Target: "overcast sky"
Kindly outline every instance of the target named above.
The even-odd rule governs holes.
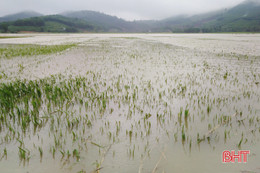
[[[114,15],[127,20],[152,19],[160,19],[177,15],[184,14],[192,14],[201,13],[233,6],[245,0],[0,0],[0,16],[11,14],[17,12],[28,10],[39,12],[43,14],[53,14],[60,13],[65,11],[86,10],[90,10],[102,12],[108,14]]]

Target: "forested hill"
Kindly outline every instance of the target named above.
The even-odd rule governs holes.
[[[32,11],[26,11],[17,13],[9,15],[8,15],[1,17],[0,18],[0,22],[6,22],[13,21],[17,20],[22,19],[33,17],[43,16],[42,15],[42,14]]]
[[[116,32],[166,32],[193,33],[202,32],[206,33],[215,32],[260,32],[260,4],[259,0],[247,0],[242,3],[234,7],[228,9],[224,9],[207,13],[190,16],[184,15],[171,17],[161,20],[131,21],[127,21],[117,17],[94,11],[82,11],[66,12],[56,15],[41,16],[41,14],[34,12],[27,12],[10,15],[0,18],[0,32],[6,32],[13,33],[25,31],[36,32]]]

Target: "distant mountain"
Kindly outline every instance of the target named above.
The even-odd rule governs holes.
[[[47,16],[35,17],[23,19],[18,20],[10,22],[5,22],[1,24],[0,25],[0,31],[5,32],[9,32],[13,33],[25,31],[38,32],[86,32],[84,31],[92,32],[96,32],[100,29],[98,27],[79,19],[73,19],[58,15],[49,15]]]
[[[32,11],[26,11],[17,13],[9,15],[8,15],[1,17],[0,18],[0,22],[4,22],[13,21],[20,19],[24,19],[26,18],[35,17],[42,16],[42,14]]]
[[[86,11],[81,11],[67,12],[60,14],[60,15],[71,18],[81,19],[94,25],[100,27],[98,28],[102,28],[102,32],[143,32],[143,31],[146,26],[147,25],[142,23],[132,22],[126,21],[115,16],[113,16],[98,12],[85,10]]]
[[[186,16],[174,17],[166,19],[161,22],[163,26],[167,26],[169,28],[174,32],[214,32],[251,32],[260,31],[260,0],[247,0],[230,9],[226,9],[208,13],[191,16]]]
[[[207,29],[208,27],[209,29],[216,28],[220,28],[220,31],[229,32],[251,31],[260,31],[260,5],[259,1],[253,0],[248,0],[230,9],[225,11],[221,14],[218,15],[213,19],[205,23],[202,23],[202,27]]]
[[[190,33],[196,33],[201,32],[205,33],[220,32],[260,32],[260,0],[247,0],[232,8],[215,11],[208,13],[201,14],[190,16],[184,15],[176,16],[157,21],[156,20],[132,21],[126,21],[117,17],[94,11],[82,11],[66,12],[59,15],[40,16],[40,14],[34,12],[30,13],[26,12],[7,16],[1,18],[10,21],[0,23],[0,32],[18,32],[22,31],[45,32],[167,32]],[[19,20],[11,21],[9,20],[15,19],[15,17],[20,19]],[[26,14],[30,16],[29,18],[26,18]],[[30,17],[32,16],[38,15],[39,17]]]

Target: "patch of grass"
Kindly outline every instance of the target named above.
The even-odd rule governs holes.
[[[26,38],[30,36],[0,36],[0,39],[4,39],[15,38]]]
[[[137,39],[141,39],[137,37],[113,37],[116,38],[128,39],[132,40]]]
[[[0,58],[8,58],[20,56],[23,57],[23,56],[27,56],[42,55],[51,54],[63,51],[69,48],[76,46],[76,44],[68,44],[64,45],[8,45],[5,47],[0,47]]]

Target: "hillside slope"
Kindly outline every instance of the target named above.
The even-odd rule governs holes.
[[[42,16],[42,14],[32,11],[26,11],[17,13],[14,14],[8,15],[1,17],[0,18],[0,22],[6,22],[13,21],[21,19],[29,18],[33,17],[37,17]]]
[[[58,15],[48,15],[50,16],[32,17],[34,18],[22,19],[11,22],[7,22],[0,24],[0,31],[5,32],[9,32],[13,33],[25,31],[38,32],[82,32],[87,31],[92,32],[96,32],[99,30],[98,27],[94,26],[91,24],[79,19],[73,19]]]
[[[103,13],[92,11],[85,10],[83,11],[67,12],[60,14],[66,17],[81,19],[96,26],[103,29],[101,30],[104,32],[143,32],[146,30],[148,30],[149,26],[144,23],[140,22],[132,22],[126,21],[115,16],[108,15]]]
[[[248,0],[232,8],[217,11],[208,13],[191,16],[184,16],[169,18],[162,21],[161,22],[164,26],[168,26],[172,31],[193,32],[251,32],[260,31],[260,5],[259,1],[252,0]]]

